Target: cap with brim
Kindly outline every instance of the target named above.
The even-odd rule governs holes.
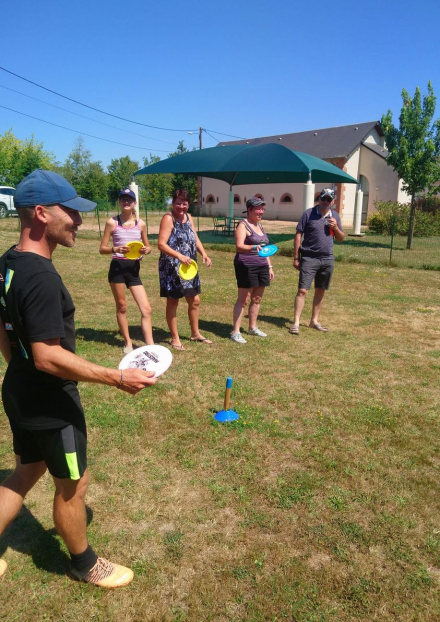
[[[327,196],[334,200],[335,196],[335,192],[333,189],[329,188],[325,188],[321,190],[319,197],[322,198]]]
[[[134,192],[130,189],[129,188],[120,191],[118,199],[119,198],[124,196],[128,196],[135,200],[136,200],[136,196]]]
[[[45,206],[57,204],[77,211],[86,212],[92,211],[97,205],[95,202],[79,197],[73,186],[62,176],[54,172],[40,169],[37,169],[31,173],[21,182],[17,186],[14,197],[14,205],[16,209],[41,205]]]
[[[247,200],[246,205],[247,208],[253,207],[257,207],[262,206],[267,204],[264,200],[257,196],[256,196]]]

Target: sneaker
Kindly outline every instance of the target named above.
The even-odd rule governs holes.
[[[0,579],[2,578],[6,571],[7,567],[7,563],[4,559],[0,559]]]
[[[247,343],[247,342],[243,337],[240,332],[234,332],[230,334],[230,339],[238,343]]]
[[[262,331],[256,327],[254,329],[250,329],[248,330],[248,334],[250,335],[262,337],[267,337],[267,334]]]
[[[105,588],[110,589],[127,586],[134,578],[134,574],[132,570],[126,567],[112,563],[108,560],[104,558],[98,557],[97,561],[93,567],[89,570],[85,576],[79,576],[73,568],[70,571],[70,576],[71,578]]]
[[[128,354],[132,352],[133,350],[133,349],[132,345],[126,345],[125,347],[124,345],[123,352],[124,354]]]

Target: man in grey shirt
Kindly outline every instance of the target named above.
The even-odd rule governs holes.
[[[319,316],[325,292],[329,287],[334,267],[333,244],[334,237],[339,243],[343,241],[345,237],[338,212],[331,209],[335,201],[335,191],[330,188],[324,188],[319,195],[318,205],[305,211],[302,216],[297,226],[294,242],[294,268],[300,271],[299,284],[294,306],[294,321],[289,331],[292,335],[299,335],[299,323],[307,292],[310,288],[313,280],[315,281],[315,290],[311,318],[309,327],[326,333],[329,329],[319,324]]]

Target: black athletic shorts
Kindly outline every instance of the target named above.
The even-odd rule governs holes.
[[[327,290],[329,289],[333,271],[334,269],[334,258],[324,258],[308,257],[301,256],[300,266],[299,289],[309,290],[311,286],[313,279],[315,280],[315,288]]]
[[[15,454],[19,455],[22,464],[29,464],[44,461],[51,475],[57,478],[63,479],[80,480],[87,467],[87,435],[85,425],[80,429],[72,425],[62,428],[42,430],[13,429],[13,445]]]
[[[240,262],[234,263],[237,284],[238,288],[251,289],[255,287],[265,286],[270,286],[269,268],[267,264],[260,266],[246,266]]]
[[[109,270],[108,277],[108,283],[125,283],[126,287],[128,288],[132,286],[142,285],[142,282],[139,276],[140,270],[140,260],[120,259],[112,259]]]

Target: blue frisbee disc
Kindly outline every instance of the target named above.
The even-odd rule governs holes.
[[[268,245],[263,247],[258,253],[259,256],[264,257],[268,257],[273,255],[278,251],[278,247],[276,245],[272,244],[273,245]]]

